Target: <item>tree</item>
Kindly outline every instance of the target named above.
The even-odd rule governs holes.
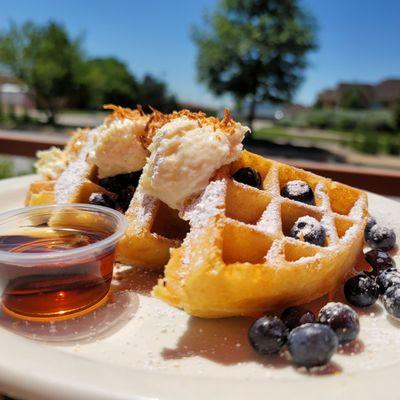
[[[86,65],[86,71],[84,80],[87,87],[88,97],[87,106],[92,109],[96,109],[100,107],[104,104],[112,103],[127,107],[135,105],[138,101],[138,83],[135,78],[130,72],[125,64],[117,59],[111,57],[107,58],[96,58],[88,61]]]
[[[355,86],[351,87],[344,92],[340,99],[339,106],[345,109],[350,109],[359,110],[368,108],[370,104],[368,97],[364,90]]]
[[[28,86],[30,94],[38,107],[46,113],[49,123],[55,123],[56,114],[60,107],[75,93],[79,92],[82,87],[81,78],[82,74],[83,60],[80,44],[80,39],[71,39],[63,27],[55,22],[50,22],[42,26],[29,22],[19,26],[12,22],[9,29],[0,33],[0,65]]]
[[[301,8],[297,0],[221,0],[214,13],[205,17],[205,28],[196,28],[194,32],[194,40],[198,47],[197,65],[199,80],[207,84],[211,91],[217,95],[228,93],[232,95],[236,101],[245,101],[248,105],[248,120],[251,129],[256,111],[256,107],[259,102],[279,102],[290,101],[303,78],[303,71],[307,65],[306,56],[309,51],[316,48],[315,25],[313,17]]]
[[[163,112],[170,112],[177,109],[177,102],[176,97],[168,93],[167,87],[165,83],[159,79],[147,73],[139,84],[138,97],[138,103],[139,103],[145,106],[150,105]]]

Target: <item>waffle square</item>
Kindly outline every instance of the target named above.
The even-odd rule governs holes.
[[[179,247],[182,241],[189,229],[189,224],[178,216],[178,212],[170,208],[165,204],[159,200],[151,196],[145,195],[139,183],[126,214],[128,221],[128,228],[126,234],[120,241],[117,246],[117,259],[122,263],[130,265],[137,265],[152,269],[162,269],[169,260],[170,252],[170,248]]]

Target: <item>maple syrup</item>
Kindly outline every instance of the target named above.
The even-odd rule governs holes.
[[[86,254],[78,259],[70,257],[60,258],[55,262],[45,258],[38,264],[30,266],[5,264],[0,261],[1,286],[4,287],[2,294],[2,304],[5,311],[24,318],[35,319],[70,316],[92,307],[100,302],[108,294],[112,278],[115,246],[111,245],[101,251]],[[45,226],[22,230],[6,236],[0,236],[0,250],[6,251],[10,253],[29,254],[53,254],[67,250],[72,250],[98,242],[110,235],[105,233],[78,229],[51,229]]]

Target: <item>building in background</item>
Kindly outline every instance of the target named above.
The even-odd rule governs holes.
[[[356,83],[339,83],[334,89],[327,89],[318,94],[317,99],[317,104],[324,108],[346,107],[347,103],[352,101],[358,104],[359,108],[382,108],[394,106],[394,103],[400,99],[400,79],[388,79],[376,84]]]
[[[32,109],[34,109],[34,104],[29,96],[27,87],[19,82],[15,77],[4,75],[0,75],[0,105],[3,110],[12,110],[16,112],[20,112]]]

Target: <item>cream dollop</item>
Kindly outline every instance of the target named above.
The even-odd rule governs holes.
[[[46,150],[36,152],[37,160],[35,166],[38,174],[43,178],[49,180],[56,180],[62,173],[66,169],[68,160],[66,154],[60,148],[52,147]]]
[[[165,124],[157,131],[149,148],[151,152],[143,171],[141,182],[144,192],[159,199],[173,209],[181,209],[187,200],[198,194],[205,188],[216,171],[221,167],[237,159],[242,149],[241,143],[248,128],[236,122],[233,130],[228,133],[210,124],[200,124],[197,120],[184,117],[179,117]]]
[[[98,168],[98,174],[99,178],[103,178],[136,171],[141,170],[145,164],[148,153],[139,138],[145,134],[145,129],[148,119],[146,116],[135,119],[124,118],[124,119],[117,118],[103,124],[98,127],[94,147],[89,154],[89,161],[93,162]]]

